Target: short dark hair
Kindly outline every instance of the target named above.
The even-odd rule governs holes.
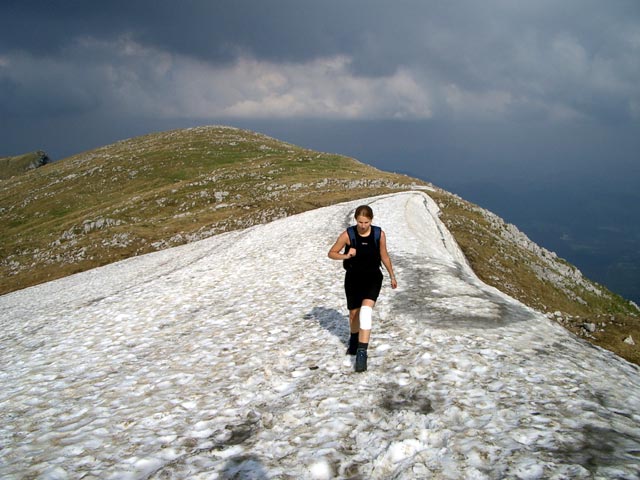
[[[364,216],[372,220],[374,216],[373,211],[368,205],[362,205],[356,208],[354,218],[356,219],[360,216]]]

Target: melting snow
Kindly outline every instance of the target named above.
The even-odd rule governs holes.
[[[259,226],[129,260],[0,297],[0,477],[65,479],[216,478],[462,478],[467,479],[640,478],[640,374],[636,367],[569,334],[542,315],[478,281],[437,214],[437,207],[425,194],[416,192],[369,199],[379,225],[385,229],[400,288],[391,291],[387,277],[374,317],[368,372],[357,374],[345,352],[348,333],[341,264],[327,259],[327,250],[349,222],[357,202],[320,209]]]

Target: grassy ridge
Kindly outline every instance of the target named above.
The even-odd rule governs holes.
[[[153,134],[124,141],[75,156],[0,183],[0,218],[5,226],[0,235],[0,294],[132,256],[180,244],[222,232],[249,226],[348,199],[407,189],[417,181],[404,176],[383,172],[346,157],[307,150],[254,133],[225,127],[203,127]]]
[[[204,238],[225,231],[244,228],[318,207],[354,199],[430,185],[429,194],[440,204],[442,219],[454,236],[480,279],[549,316],[583,338],[609,349],[640,365],[638,348],[623,341],[630,336],[640,342],[637,310],[628,302],[582,276],[575,267],[543,250],[496,216],[445,191],[413,178],[384,172],[347,157],[308,150],[252,132],[225,127],[204,127],[146,135],[89,151],[0,182],[0,294],[8,292],[130,257]]]

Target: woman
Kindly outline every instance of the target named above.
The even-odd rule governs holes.
[[[367,370],[367,351],[372,323],[372,312],[381,288],[383,276],[380,270],[380,261],[384,265],[391,279],[391,285],[393,289],[397,288],[397,284],[386,246],[386,235],[380,228],[372,225],[373,211],[368,205],[362,205],[357,208],[354,216],[357,223],[355,227],[350,227],[341,234],[328,253],[329,258],[336,260],[343,260],[346,271],[345,280],[345,290],[349,312],[350,336],[348,354],[356,356],[355,368],[358,373]],[[352,234],[350,239],[349,229]]]

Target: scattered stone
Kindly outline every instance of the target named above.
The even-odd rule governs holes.
[[[95,230],[100,230],[106,227],[116,226],[121,225],[122,221],[109,218],[104,218],[100,217],[99,219],[93,220],[88,219],[83,222],[82,229],[85,234]]]
[[[214,196],[217,202],[221,202],[222,201],[229,195],[229,192],[225,191],[216,191],[214,194]]]
[[[584,329],[590,333],[595,333],[597,328],[595,323],[584,323],[582,326]]]
[[[626,343],[633,346],[635,343],[631,335],[630,335],[624,339],[624,343]]]

